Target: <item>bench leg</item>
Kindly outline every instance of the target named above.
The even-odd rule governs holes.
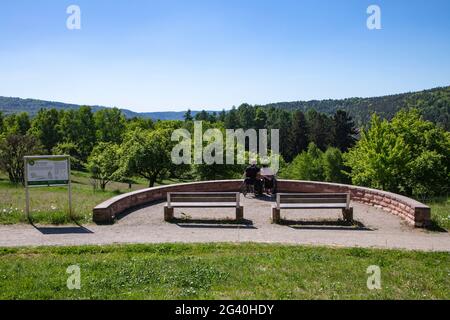
[[[170,208],[166,206],[164,206],[164,220],[167,221],[172,221],[174,217],[174,208]]]
[[[281,219],[280,213],[280,209],[279,209],[275,207],[273,207],[272,210],[272,222],[276,224],[280,223]]]
[[[342,209],[343,217],[345,221],[349,222],[353,222],[353,208],[349,208],[347,209]]]
[[[244,216],[244,210],[243,206],[238,206],[240,207],[236,207],[236,220],[239,221],[239,220],[243,220]]]

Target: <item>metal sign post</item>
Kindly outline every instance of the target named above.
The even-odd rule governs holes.
[[[30,210],[30,200],[29,187],[43,187],[64,186],[68,186],[69,214],[72,219],[72,201],[70,172],[70,156],[64,155],[51,155],[47,156],[24,156],[25,175],[24,179],[25,183],[26,207],[26,213],[29,220],[31,219]]]

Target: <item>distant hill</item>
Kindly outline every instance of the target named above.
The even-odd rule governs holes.
[[[367,123],[370,119],[371,115],[375,112],[383,118],[391,119],[400,109],[411,107],[415,107],[421,110],[426,119],[443,125],[448,131],[450,128],[450,86],[446,86],[418,92],[412,92],[400,94],[377,97],[365,98],[352,98],[337,100],[322,100],[302,101],[273,103],[264,106],[266,107],[272,107],[290,110],[295,110],[299,109],[305,111],[312,109],[329,114],[333,114],[339,109],[347,111],[354,119],[357,124],[361,125]]]
[[[274,107],[289,110],[294,110],[298,109],[304,111],[312,109],[329,114],[333,114],[339,109],[346,110],[355,120],[358,125],[366,124],[374,112],[378,114],[383,118],[391,119],[401,108],[415,107],[421,110],[425,118],[429,120],[442,125],[446,130],[450,130],[450,86],[446,86],[423,91],[384,96],[379,97],[338,99],[303,101],[273,103],[262,106],[267,108]],[[0,111],[6,114],[26,112],[33,116],[42,108],[69,109],[76,109],[80,107],[79,105],[31,99],[25,99],[4,97],[0,97]],[[152,112],[140,113],[131,111],[127,109],[121,109],[124,114],[127,118],[137,117],[150,118],[157,120],[182,120],[185,112]],[[107,107],[101,106],[91,106],[94,112]],[[192,111],[192,115],[194,115],[199,111]]]
[[[7,115],[7,114],[11,114],[23,112],[27,112],[33,117],[40,109],[44,108],[49,109],[53,108],[59,110],[78,109],[81,105],[63,103],[59,102],[48,101],[32,99],[25,99],[10,97],[0,97],[0,111]],[[152,112],[140,113],[125,109],[121,109],[122,113],[128,118],[138,117],[149,118],[156,120],[182,120],[185,112],[184,111],[176,112]],[[105,106],[90,106],[94,112],[105,108]],[[194,115],[200,111],[192,111],[192,115]]]

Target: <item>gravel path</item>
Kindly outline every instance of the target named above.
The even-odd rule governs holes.
[[[394,248],[429,251],[450,251],[450,234],[445,232],[432,232],[413,228],[404,224],[401,219],[374,207],[353,203],[355,220],[359,222],[359,226],[346,226],[336,222],[341,216],[340,210],[294,210],[282,211],[282,217],[288,220],[296,220],[287,225],[275,225],[270,223],[271,209],[272,202],[267,199],[263,200],[250,199],[242,197],[244,208],[244,217],[248,220],[247,224],[228,224],[215,221],[196,221],[202,219],[223,219],[234,216],[234,209],[177,209],[174,214],[179,218],[192,218],[192,222],[167,223],[163,221],[163,202],[142,208],[123,216],[113,225],[100,226],[93,224],[82,226],[42,226],[22,225],[0,226],[0,246],[6,247],[19,246],[68,245],[134,243],[148,243],[183,242],[188,243],[211,242],[250,242],[319,245],[345,247],[361,247]]]

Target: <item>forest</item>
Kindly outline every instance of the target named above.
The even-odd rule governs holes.
[[[367,98],[356,97],[338,100],[334,99],[305,101],[285,102],[274,103],[258,106],[266,109],[277,108],[290,111],[299,110],[305,112],[312,109],[325,114],[332,115],[338,110],[344,110],[353,118],[357,126],[362,126],[367,124],[370,120],[373,113],[376,112],[381,118],[390,120],[399,110],[407,108],[418,108],[425,119],[441,125],[446,131],[450,130],[450,86],[446,86],[422,91]],[[6,115],[27,112],[33,117],[43,108],[49,109],[66,110],[75,110],[81,107],[78,105],[32,99],[25,99],[5,97],[0,97],[0,111]],[[183,112],[148,112],[140,113],[131,111],[127,109],[120,109],[124,116],[128,119],[136,117],[149,118],[156,120],[183,120]],[[97,111],[106,108],[99,106],[91,106],[92,111]],[[196,115],[200,111],[192,111],[192,115]],[[206,110],[208,114],[213,114],[214,112]]]
[[[173,164],[170,157],[171,151],[176,143],[170,139],[174,129],[183,128],[193,131],[193,121],[202,121],[204,131],[209,128],[228,129],[280,129],[280,178],[350,183],[420,197],[448,194],[450,183],[450,134],[442,125],[426,120],[422,111],[416,108],[402,109],[388,121],[374,112],[366,126],[360,127],[346,110],[337,109],[332,115],[311,109],[305,111],[244,104],[227,112],[213,113],[203,111],[193,115],[188,109],[183,120],[155,121],[138,117],[128,118],[117,108],[100,109],[95,112],[88,106],[68,110],[40,109],[34,118],[25,112],[7,115],[0,114],[0,168],[13,183],[23,183],[23,156],[37,154],[66,154],[71,156],[73,169],[89,173],[98,188],[104,190],[108,183],[115,181],[132,183],[135,177],[147,180],[149,187],[166,178],[206,180],[215,179],[241,178],[244,165]]]

